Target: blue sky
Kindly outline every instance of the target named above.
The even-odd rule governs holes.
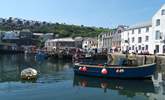
[[[0,17],[6,18],[7,17],[15,17],[28,19],[33,20],[56,22],[63,23],[80,25],[93,26],[110,28],[115,27],[118,25],[130,25],[135,24],[141,22],[150,20],[154,14],[165,2],[165,0],[0,0]]]

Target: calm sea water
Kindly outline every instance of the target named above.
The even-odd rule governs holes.
[[[108,79],[88,77],[78,76],[74,75],[73,70],[73,65],[71,62],[63,61],[58,61],[54,59],[49,59],[45,61],[41,62],[35,61],[34,56],[14,55],[0,55],[0,100],[165,100],[165,66],[159,67],[152,80],[126,80],[112,79]],[[26,68],[31,67],[36,68],[39,73],[39,78],[35,81],[20,81],[20,74],[21,70]]]

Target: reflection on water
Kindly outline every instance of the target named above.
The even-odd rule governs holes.
[[[70,99],[71,100],[82,100],[83,97],[87,100],[91,100],[91,98],[98,100],[103,99],[126,100],[130,98],[133,100],[165,100],[165,66],[159,67],[159,68],[151,80],[130,80],[112,79],[96,78],[92,77],[78,76],[73,74],[73,64],[70,62],[62,61],[58,61],[54,59],[49,59],[45,61],[36,61],[34,55],[0,55],[0,97],[4,100],[29,100],[33,99],[38,100],[45,100],[45,98],[48,100],[53,100],[58,97],[62,100]],[[36,68],[39,73],[39,79],[32,81],[20,81],[20,74],[21,70],[28,67]],[[88,96],[86,98],[83,96]]]
[[[38,81],[42,81],[42,79],[46,78],[50,78],[50,82],[51,78],[52,77],[56,75],[60,75],[59,76],[57,79],[60,77],[61,78],[65,78],[67,77],[63,77],[63,72],[68,70],[71,69],[70,66],[72,67],[72,64],[70,63],[65,62],[65,63],[62,61],[51,60],[45,61],[39,62],[41,61],[35,61],[35,57],[32,55],[26,55],[28,56],[20,55],[8,55],[2,56],[1,54],[0,59],[0,82],[13,81],[20,81],[20,76],[21,70],[22,70],[29,67],[35,68],[39,73],[39,77]],[[62,73],[60,74],[61,71]],[[63,80],[65,79],[60,79]]]
[[[152,80],[127,80],[117,79],[113,79],[97,78],[81,76],[75,76],[74,79],[74,81],[73,85],[75,86],[88,87],[93,88],[97,88],[104,89],[102,90],[106,93],[109,90],[114,90],[119,91],[117,92],[121,95],[124,95],[128,97],[132,97],[136,95],[136,93],[153,93],[155,92],[154,87]]]

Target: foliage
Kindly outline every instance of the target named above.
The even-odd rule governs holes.
[[[83,25],[80,26],[76,25],[68,25],[64,23],[63,24],[55,23],[48,23],[44,21],[44,22],[35,21],[23,20],[9,17],[11,18],[7,19],[2,19],[2,21],[0,23],[0,30],[6,31],[17,30],[28,29],[33,32],[40,33],[54,33],[54,35],[58,34],[60,38],[61,37],[75,37],[79,36],[86,37],[95,37],[99,34],[104,31],[109,31],[109,29],[93,27],[87,27]]]

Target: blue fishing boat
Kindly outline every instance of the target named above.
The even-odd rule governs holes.
[[[120,78],[151,78],[151,77],[154,73],[156,69],[156,63],[146,64],[142,65],[130,64],[124,62],[128,62],[129,61],[128,59],[126,60],[120,61],[120,64],[116,65],[101,64],[87,63],[82,62],[76,63],[75,64],[74,69],[74,73],[77,74],[90,76],[103,77]]]
[[[74,70],[75,74],[78,74],[90,76],[104,77],[121,78],[146,78],[150,77],[154,74],[156,66],[156,64],[155,63],[151,64],[149,64],[138,66],[125,66],[113,65],[109,65],[105,67],[106,66],[100,65],[89,65],[78,63],[76,63],[74,67]]]

